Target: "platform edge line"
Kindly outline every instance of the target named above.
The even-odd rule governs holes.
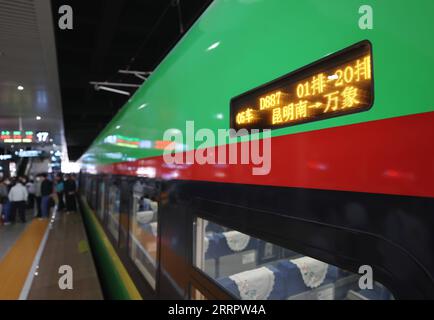
[[[40,244],[32,265],[23,287],[20,294],[18,300],[27,300],[33,281],[35,275],[36,269],[39,263],[46,245],[51,227],[51,221],[47,226],[47,228]]]

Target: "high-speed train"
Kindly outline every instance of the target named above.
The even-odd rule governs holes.
[[[96,139],[81,159],[80,185],[83,214],[105,294],[112,299],[322,299],[377,300],[434,298],[434,101],[433,95],[434,45],[432,40],[434,1],[425,0],[389,2],[373,0],[362,6],[359,0],[270,0],[217,0],[212,3]]]

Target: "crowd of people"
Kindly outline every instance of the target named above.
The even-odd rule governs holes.
[[[33,216],[42,219],[48,219],[52,210],[56,205],[58,211],[66,211],[67,214],[77,211],[76,202],[77,185],[75,175],[68,174],[64,175],[59,173],[52,178],[46,173],[36,175],[35,179],[27,177],[8,178],[0,180],[0,221],[5,225],[9,225],[14,223],[19,219],[21,223],[26,223],[26,209],[33,210]]]

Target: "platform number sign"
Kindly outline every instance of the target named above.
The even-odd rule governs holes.
[[[47,132],[39,132],[36,134],[37,140],[37,142],[44,143],[48,141],[49,133]]]

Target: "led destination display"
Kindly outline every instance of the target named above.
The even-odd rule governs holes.
[[[302,123],[310,122],[367,110],[373,105],[373,78],[371,45],[367,40],[357,44],[271,82],[232,99],[230,108],[231,118],[231,128],[238,130],[243,128],[248,129],[270,129],[291,126]]]

